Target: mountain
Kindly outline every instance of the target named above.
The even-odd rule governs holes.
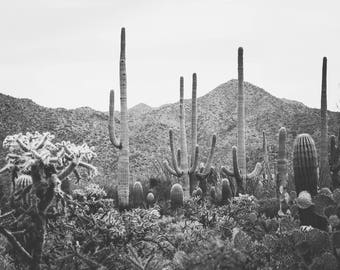
[[[0,140],[3,141],[6,136],[14,133],[32,131],[49,131],[56,135],[57,140],[69,140],[76,143],[86,142],[91,146],[95,146],[98,157],[94,163],[98,167],[100,175],[97,180],[101,182],[114,181],[117,169],[117,150],[111,145],[108,135],[108,113],[100,112],[87,107],[70,110],[60,108],[54,109],[43,107],[27,99],[17,99],[0,93]],[[293,138],[300,133],[310,133],[318,144],[319,137],[320,115],[319,110],[310,108],[299,102],[277,98],[255,85],[245,82],[244,88],[246,93],[247,137],[246,146],[249,169],[253,168],[254,162],[261,161],[262,137],[262,130],[266,132],[272,161],[274,161],[278,148],[278,131],[280,127],[285,126],[288,132],[288,149],[292,148]],[[170,127],[174,130],[176,143],[178,146],[179,116],[179,103],[174,103],[155,108],[142,104],[138,104],[129,110],[130,148],[130,169],[135,179],[152,176],[156,171],[152,162],[157,158],[161,160],[170,155],[169,150],[168,131]],[[220,85],[213,90],[198,99],[198,142],[200,146],[200,155],[199,162],[205,162],[208,154],[212,134],[217,133],[217,146],[213,164],[217,167],[231,164],[231,147],[236,144],[237,124],[237,80],[231,80]],[[329,134],[335,134],[340,124],[340,114],[336,112],[329,112]],[[190,133],[191,100],[185,100],[185,107],[188,143],[190,148]],[[0,165],[4,165],[5,150],[0,146]],[[117,130],[119,135],[119,113],[116,113]]]

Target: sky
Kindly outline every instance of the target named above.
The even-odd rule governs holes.
[[[102,111],[108,111],[109,90],[114,89],[119,102],[119,43],[121,26],[126,28],[128,107],[142,102],[155,107],[167,103],[177,102],[179,98],[179,76],[185,76],[185,98],[191,98],[191,75],[196,71],[198,78],[198,96],[204,95],[222,83],[237,77],[237,47],[244,47],[244,80],[263,88],[274,96],[300,101],[308,106],[320,108],[322,56],[328,57],[328,108],[339,112],[340,101],[340,1],[336,0],[202,0],[15,0],[8,1],[0,0],[0,92],[16,97],[29,98],[42,106],[72,108],[87,106]]]

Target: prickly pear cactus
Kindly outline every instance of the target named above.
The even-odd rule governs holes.
[[[317,168],[317,153],[314,141],[312,137],[308,134],[299,134],[294,142],[293,163],[294,175],[295,187],[297,194],[305,190],[309,192],[313,196],[317,194],[318,177]]]
[[[177,183],[173,185],[170,191],[170,193],[171,207],[175,209],[181,207],[183,204],[183,197],[184,199],[183,189],[181,185]]]

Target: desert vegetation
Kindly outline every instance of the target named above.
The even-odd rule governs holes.
[[[147,177],[131,177],[131,157],[138,159],[138,151],[130,151],[129,116],[134,117],[127,109],[127,81],[125,41],[125,28],[121,29],[120,78],[120,119],[115,118],[115,92],[110,91],[107,129],[109,144],[97,140],[96,148],[83,138],[74,138],[72,131],[55,137],[54,130],[10,134],[4,138],[2,148],[6,151],[5,164],[1,170],[0,247],[0,269],[102,269],[136,269],[140,270],[167,269],[340,269],[340,134],[329,136],[327,102],[327,59],[323,58],[321,96],[320,133],[316,139],[306,133],[298,134],[292,126],[284,127],[280,125],[275,127],[276,135],[269,145],[265,126],[261,127],[262,148],[254,154],[247,154],[246,147],[251,142],[247,138],[247,94],[244,80],[243,48],[238,49],[238,66],[237,97],[231,101],[237,104],[237,120],[223,123],[225,130],[229,131],[236,127],[236,143],[222,161],[216,160],[216,150],[220,137],[209,130],[204,140],[210,140],[206,158],[201,158],[198,136],[201,121],[198,116],[197,88],[198,80],[196,72],[192,77],[191,122],[190,133],[186,129],[186,111],[184,97],[184,78],[180,77],[179,124],[179,150],[175,146],[176,129],[163,129],[161,136],[169,136],[169,146],[164,153],[154,153],[152,165],[138,164],[144,171],[153,166],[154,172]],[[119,157],[111,163],[117,172],[104,186],[95,181],[101,176],[97,166],[100,162],[97,149],[102,143],[106,148],[105,153],[114,148]],[[294,141],[291,145],[288,136],[293,133]],[[230,163],[220,166],[229,158]]]

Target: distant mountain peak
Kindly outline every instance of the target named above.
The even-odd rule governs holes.
[[[129,111],[131,113],[142,113],[140,114],[146,113],[154,109],[150,106],[144,103],[138,103],[138,104],[130,108]]]

